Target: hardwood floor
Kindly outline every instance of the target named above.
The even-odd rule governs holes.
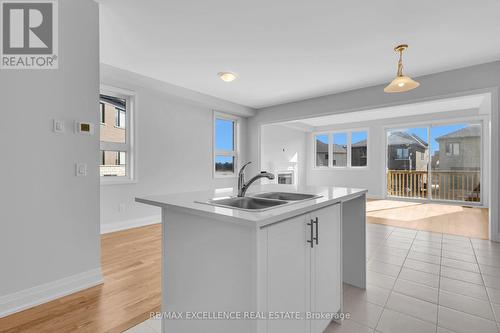
[[[474,238],[488,239],[488,209],[482,208],[474,208],[451,205],[406,202],[389,200],[370,200],[367,204],[367,222],[420,230],[464,236]]]
[[[104,284],[62,298],[0,319],[0,332],[35,332],[39,333],[72,332],[121,332],[149,318],[150,311],[160,311],[161,293],[161,224],[155,225],[102,235],[101,239],[102,253],[102,265],[104,280]]]

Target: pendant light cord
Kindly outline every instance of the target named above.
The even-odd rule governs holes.
[[[403,49],[401,49],[400,48],[399,53],[398,69],[397,76],[399,77],[403,76],[402,72],[403,68],[403,64],[402,59]]]

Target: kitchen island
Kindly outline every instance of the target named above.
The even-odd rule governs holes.
[[[278,206],[257,210],[226,207],[208,202],[214,198],[231,198],[236,192],[232,189],[222,189],[136,198],[137,202],[157,206],[162,209],[163,238],[162,261],[162,331],[179,333],[196,332],[222,333],[229,332],[262,333],[299,332],[321,333],[336,314],[342,312],[342,282],[362,288],[366,288],[366,253],[365,238],[366,190],[337,187],[296,187],[288,185],[264,185],[251,187],[246,196],[253,197],[263,193],[276,192],[313,194],[312,199],[284,202]]]

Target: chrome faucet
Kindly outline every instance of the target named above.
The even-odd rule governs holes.
[[[239,172],[238,177],[238,197],[244,197],[246,193],[247,190],[252,183],[261,178],[267,178],[271,180],[275,178],[274,174],[263,171],[252,178],[247,182],[245,182],[245,180],[244,169],[252,162],[248,162],[242,166]]]

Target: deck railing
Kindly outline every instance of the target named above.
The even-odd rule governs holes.
[[[387,190],[389,196],[416,198],[427,198],[430,194],[430,198],[440,200],[468,201],[477,202],[481,201],[480,190],[480,171],[474,171],[434,170],[431,172],[432,178],[429,182],[429,176],[427,171],[401,170],[389,170],[387,174]]]

